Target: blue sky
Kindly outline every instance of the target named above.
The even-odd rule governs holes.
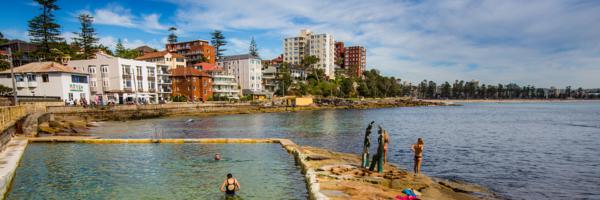
[[[128,48],[145,44],[160,49],[164,48],[168,27],[176,25],[181,40],[210,39],[209,32],[215,29],[223,30],[228,40],[227,54],[246,53],[251,36],[256,38],[262,58],[272,58],[281,53],[281,42],[284,37],[296,35],[301,28],[309,28],[316,32],[327,32],[345,43],[367,46],[367,68],[376,68],[386,75],[394,76],[413,82],[428,80],[452,82],[456,79],[479,80],[484,83],[505,83],[532,84],[538,87],[567,86],[600,87],[600,1],[512,0],[483,1],[477,0],[419,1],[376,0],[372,1],[349,0],[343,1],[319,0],[292,1],[274,0],[239,1],[221,0],[184,0],[108,1],[102,0],[90,1],[58,0],[60,8],[55,14],[65,38],[70,39],[79,26],[75,16],[83,12],[92,14],[95,18],[95,27],[103,44],[112,47],[120,37]],[[32,0],[6,1],[0,11],[0,31],[7,37],[27,40],[27,21],[39,13]]]

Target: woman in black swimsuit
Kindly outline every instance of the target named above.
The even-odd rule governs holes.
[[[240,188],[239,182],[234,178],[233,177],[231,173],[230,173],[228,174],[227,175],[227,179],[225,180],[220,188],[221,192],[225,192],[226,196],[235,196],[236,193]]]

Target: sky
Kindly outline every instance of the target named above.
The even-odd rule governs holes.
[[[361,45],[367,47],[367,69],[378,69],[383,74],[415,83],[426,79],[438,82],[460,80],[478,80],[485,84],[510,83],[540,87],[569,87],[600,88],[600,1],[518,0],[431,0],[370,0],[308,0],[296,1],[274,0],[158,0],[93,1],[58,0],[59,10],[54,13],[64,38],[70,41],[79,27],[77,16],[81,13],[88,13],[95,17],[94,25],[102,44],[113,48],[119,38],[129,48],[145,45],[164,50],[169,27],[173,26],[178,28],[179,41],[201,39],[210,41],[210,32],[216,29],[222,30],[228,41],[226,55],[247,53],[251,38],[255,38],[262,59],[271,59],[282,53],[282,42],[285,37],[296,36],[301,29],[310,29],[317,33],[330,33],[339,41],[343,41],[348,45]],[[28,40],[27,21],[40,13],[38,5],[29,0],[6,0],[0,10],[0,30],[7,38]]]

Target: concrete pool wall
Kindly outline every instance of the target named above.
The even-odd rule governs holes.
[[[37,138],[22,138],[18,137],[12,139],[7,145],[6,149],[0,153],[0,194],[3,200],[9,190],[20,160],[28,143],[43,142],[70,142],[96,144],[138,143],[196,143],[215,144],[238,143],[278,143],[287,151],[293,155],[296,162],[301,166],[305,179],[310,199],[319,200],[328,199],[325,195],[320,192],[320,188],[315,173],[315,169],[310,168],[306,162],[307,156],[299,146],[290,140],[286,139],[272,138],[210,138],[188,139],[102,139],[78,137],[59,137]]]

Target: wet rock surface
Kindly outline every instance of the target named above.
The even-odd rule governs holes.
[[[467,200],[474,199],[495,199],[494,194],[485,188],[472,184],[455,182],[444,180],[431,178],[424,175],[416,176],[412,173],[389,164],[385,165],[383,173],[372,172],[359,166],[360,159],[357,155],[335,152],[319,148],[311,147],[302,147],[303,151],[307,156],[306,161],[309,167],[315,169],[316,176],[322,193],[330,199],[394,199],[397,195],[404,196],[401,191],[407,188],[411,188],[420,193],[419,199],[463,199]]]

